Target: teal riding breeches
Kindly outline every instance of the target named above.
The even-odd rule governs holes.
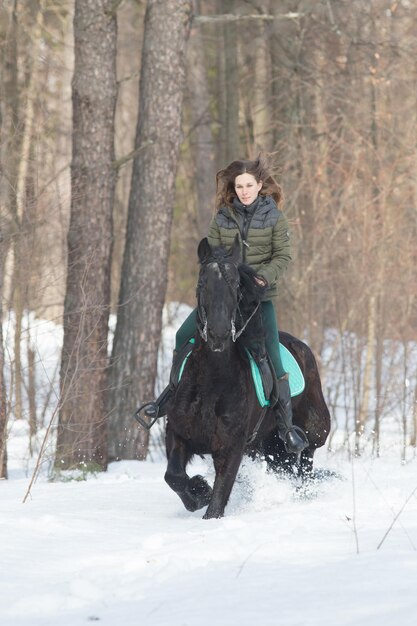
[[[283,367],[280,354],[279,343],[279,334],[274,307],[272,301],[268,300],[261,303],[263,322],[265,333],[265,339],[266,349],[274,367],[277,378],[281,377],[286,373]],[[176,333],[176,342],[175,349],[177,350],[194,336],[196,331],[196,327],[197,309],[194,309],[186,319]]]

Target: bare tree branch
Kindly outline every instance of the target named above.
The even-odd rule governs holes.
[[[149,146],[154,144],[154,140],[148,140],[136,149],[132,151],[128,154],[113,162],[113,168],[118,170],[124,165],[128,162],[135,158],[139,153]]]
[[[210,15],[197,15],[193,17],[193,25],[198,25],[206,23],[213,23],[236,22],[246,20],[255,20],[268,21],[292,19],[297,19],[305,15],[302,13],[291,12],[279,15],[248,14],[238,15],[232,14]]]

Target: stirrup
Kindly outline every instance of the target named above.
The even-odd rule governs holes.
[[[139,407],[135,413],[133,417],[141,426],[147,430],[150,430],[151,428],[159,418],[159,405],[154,402],[147,402]],[[141,414],[142,410],[146,416],[146,408],[152,407],[155,416],[150,422],[146,421],[144,417]]]

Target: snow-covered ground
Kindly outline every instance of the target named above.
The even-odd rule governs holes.
[[[10,479],[0,483],[0,625],[5,626],[79,626],[93,622],[111,626],[200,626],[211,625],[360,626],[415,626],[417,615],[417,491],[409,498],[417,486],[416,459],[401,465],[398,450],[386,451],[383,459],[362,458],[349,462],[346,454],[318,451],[317,466],[334,470],[338,476],[316,485],[307,498],[299,498],[292,482],[267,474],[263,465],[245,462],[223,519],[202,521],[202,511],[191,514],[164,482],[165,463],[124,462],[112,464],[107,473],[82,481],[48,482],[46,476],[40,476],[25,504],[21,503],[31,478],[25,471],[25,427],[19,424],[10,443]],[[209,463],[199,460],[190,468],[192,473],[213,474]]]
[[[63,331],[51,323],[30,319],[30,338],[37,360],[37,398],[40,415],[40,429],[32,457],[28,452],[27,421],[9,421],[9,480],[0,482],[0,626],[79,626],[93,622],[109,626],[254,626],[409,626],[417,624],[417,461],[414,448],[406,449],[407,463],[401,463],[401,424],[397,415],[385,420],[380,459],[372,457],[372,433],[365,432],[362,458],[348,460],[344,427],[332,435],[332,451],[318,450],[315,466],[331,470],[337,475],[313,486],[302,498],[292,482],[267,473],[263,464],[244,462],[223,519],[203,521],[203,511],[190,514],[163,480],[165,464],[157,447],[153,447],[152,461],[112,463],[107,473],[81,480],[69,473],[67,482],[48,482],[48,473],[53,456],[53,437],[49,438],[39,478],[23,504],[42,437],[57,400],[59,354]],[[175,329],[190,310],[182,305],[165,311],[164,333],[159,362],[158,392],[167,380]],[[189,474],[201,473],[213,479],[211,463],[199,459],[190,468]],[[13,321],[5,325],[6,352],[12,363]]]

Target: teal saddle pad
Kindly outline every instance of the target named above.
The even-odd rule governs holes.
[[[280,355],[284,371],[288,373],[289,377],[289,384],[291,397],[297,396],[303,392],[305,387],[305,380],[301,370],[297,362],[291,352],[284,346],[280,343]],[[269,406],[269,401],[265,396],[260,372],[256,362],[248,350],[247,352],[251,368],[252,376],[259,403],[262,407]]]
[[[301,370],[296,360],[290,351],[280,343],[280,353],[284,371],[289,374],[289,382],[291,397],[297,396],[303,392],[305,387],[305,380]],[[269,401],[265,396],[260,372],[256,362],[248,350],[247,352],[251,368],[252,376],[259,403],[262,407],[269,406]],[[188,358],[192,351],[195,340],[191,338],[190,343],[190,348],[185,357],[181,366],[178,377],[178,382],[180,381]]]

